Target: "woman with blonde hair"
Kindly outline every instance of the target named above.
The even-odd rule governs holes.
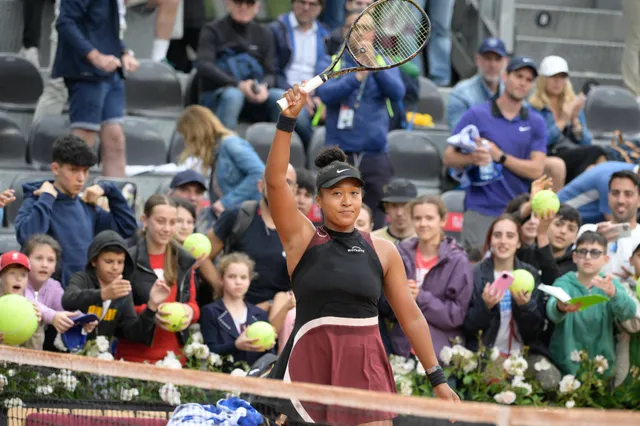
[[[555,164],[561,159],[566,167],[547,167],[553,178],[554,184],[559,188],[593,165],[606,161],[605,153],[602,147],[591,145],[592,136],[587,127],[584,112],[585,94],[576,95],[569,79],[569,68],[566,60],[558,56],[547,56],[542,60],[533,95],[528,99],[531,106],[540,112],[547,124],[547,144],[548,166]]]
[[[261,178],[264,171],[264,164],[250,144],[245,140],[224,126],[218,118],[208,108],[197,105],[191,105],[185,109],[177,121],[177,130],[184,137],[185,149],[181,155],[179,162],[183,162],[190,157],[196,158],[201,162],[202,174],[206,176],[210,174],[209,193],[214,213],[219,216],[223,211],[238,205],[247,200],[258,200],[262,198],[257,185]]]

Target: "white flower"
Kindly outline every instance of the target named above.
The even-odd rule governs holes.
[[[577,363],[581,362],[581,351],[575,350],[574,349],[571,353],[570,357],[571,361]]]
[[[135,388],[131,388],[133,389],[121,389],[120,398],[123,401],[132,401],[135,397],[139,396],[139,391]]]
[[[6,373],[8,377],[12,377],[16,375],[17,372],[13,369],[8,369]]]
[[[178,359],[173,351],[167,351],[167,354],[166,354],[164,359]]]
[[[467,374],[474,370],[478,367],[478,363],[476,360],[472,359],[470,360],[466,360],[463,364],[462,366],[463,372]]]
[[[235,368],[237,369],[232,370],[230,374],[232,376],[240,377],[244,377],[247,376],[247,372],[239,368]]]
[[[177,358],[174,352],[168,350],[167,354],[164,359],[156,362],[155,365],[158,366],[173,369],[182,369],[182,365],[181,363]]]
[[[221,356],[215,353],[210,353],[208,360],[209,365],[211,365],[215,367],[220,367],[223,365],[223,361]]]
[[[236,361],[234,361],[234,357],[231,355],[229,355],[225,357],[226,361],[231,364],[232,364]]]
[[[398,392],[399,394],[404,396],[408,396],[412,395],[413,391],[413,384],[411,379],[405,376],[400,376],[396,382],[396,383],[398,387]]]
[[[604,374],[604,373],[609,367],[608,360],[602,355],[597,355],[594,359],[595,364],[597,367],[597,372],[600,374]]]
[[[570,375],[566,375],[560,380],[559,387],[560,393],[569,393],[575,391],[580,388],[581,382],[574,377],[576,376]]]
[[[421,376],[426,376],[426,371],[422,364],[419,362],[418,361],[416,368],[416,374],[420,375]]]
[[[451,347],[445,346],[444,346],[441,350],[439,355],[440,359],[445,366],[449,366],[450,365],[453,354]]]
[[[515,392],[511,391],[504,391],[500,393],[499,393],[494,396],[494,400],[498,403],[506,405],[509,405],[515,402],[516,398],[516,396]]]
[[[415,370],[416,364],[415,360],[409,358],[409,359],[399,356],[394,356],[390,361],[391,367],[394,374],[406,375],[411,373]]]
[[[526,360],[518,355],[512,355],[504,361],[503,366],[504,371],[508,374],[512,376],[524,376],[525,373],[528,367],[528,364]]]
[[[195,348],[195,344],[193,343],[189,343],[191,344],[186,345],[183,350],[184,354],[189,358],[193,356]]]
[[[54,347],[60,351],[63,352],[67,352],[68,350],[62,340],[61,334],[57,333],[56,338],[54,340]]]
[[[520,376],[515,376],[512,382],[513,387],[525,389],[526,391],[525,395],[529,395],[532,393],[533,389],[532,390],[532,385],[525,382],[524,381],[524,377]]]
[[[53,386],[49,385],[39,385],[41,386],[37,386],[35,392],[37,393],[35,394],[48,395],[52,393],[53,393]]]
[[[500,356],[500,351],[496,347],[492,347],[490,353],[490,360],[492,361],[496,361]]]
[[[177,388],[171,383],[167,383],[160,388],[159,393],[161,398],[164,402],[174,406],[177,406],[181,404],[181,395]]]
[[[191,336],[191,341],[194,343],[198,343],[203,344],[204,342],[203,336],[201,332],[197,331],[199,332],[194,332]]]
[[[98,345],[94,345],[87,351],[86,356],[89,357],[94,358],[98,358],[101,352],[97,346]]]
[[[0,374],[0,392],[1,394],[3,390],[6,385],[8,385],[8,380],[6,376]]]
[[[115,360],[112,354],[108,352],[103,352],[105,353],[100,353],[97,357],[97,359],[111,361]]]
[[[534,364],[534,367],[535,371],[542,372],[540,371],[545,371],[551,368],[551,365],[546,358],[542,358],[542,359]]]
[[[12,399],[8,399],[4,400],[4,404],[5,408],[9,409],[10,408],[20,408],[26,406],[20,398],[10,398]]]
[[[565,403],[565,407],[569,409],[574,407],[575,405],[575,401],[573,400],[569,400]]]
[[[197,343],[196,342],[196,347],[194,353],[195,357],[200,360],[207,360],[209,356],[210,352],[209,347],[203,344]]]
[[[74,392],[77,386],[78,382],[77,378],[71,374],[70,370],[63,370],[57,377],[57,382],[62,383],[65,389],[70,392]]]
[[[95,344],[99,351],[102,353],[109,351],[110,347],[110,343],[108,339],[104,336],[97,336],[95,340]]]

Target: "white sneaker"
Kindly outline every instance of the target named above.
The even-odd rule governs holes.
[[[38,48],[34,47],[26,48],[22,47],[19,52],[19,55],[23,57],[33,64],[36,68],[40,68],[39,56],[39,52]]]

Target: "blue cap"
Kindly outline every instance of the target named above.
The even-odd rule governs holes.
[[[483,41],[478,50],[478,53],[483,54],[489,52],[493,52],[503,57],[507,56],[506,48],[504,43],[501,39],[493,37],[489,37]]]
[[[534,77],[538,77],[538,72],[537,68],[536,63],[532,58],[524,56],[515,56],[511,58],[506,69],[507,73],[513,72],[523,68],[529,68],[534,72]]]
[[[95,321],[98,321],[98,317],[94,314],[84,314],[77,317],[73,318],[74,324],[71,328],[61,335],[62,341],[69,352],[74,353],[83,349],[87,341],[87,336],[83,331],[83,326],[88,323]]]
[[[175,189],[186,184],[193,183],[199,184],[205,192],[206,186],[205,178],[199,172],[189,169],[184,171],[177,173],[172,180],[170,184],[170,189]]]

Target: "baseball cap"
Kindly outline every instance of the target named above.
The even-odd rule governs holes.
[[[482,43],[478,49],[478,53],[482,54],[490,52],[493,52],[503,57],[507,56],[506,48],[504,43],[501,39],[494,37],[490,37],[485,39]]]
[[[83,349],[87,341],[87,335],[83,329],[84,325],[100,319],[94,314],[83,314],[74,318],[73,319],[74,325],[64,333],[61,336],[62,341],[67,349],[72,353],[77,352]]]
[[[178,173],[174,176],[170,184],[170,189],[175,189],[186,184],[191,183],[196,183],[200,185],[204,191],[206,188],[206,183],[204,177],[198,172],[194,170],[189,169]]]
[[[24,254],[17,251],[11,251],[3,254],[0,258],[0,271],[4,270],[7,267],[11,265],[18,265],[23,267],[30,271],[30,263],[28,257]]]
[[[511,58],[506,69],[507,73],[513,72],[523,68],[529,68],[534,72],[534,77],[537,77],[538,73],[537,67],[535,62],[532,58],[524,56],[515,56]]]
[[[552,55],[546,57],[541,61],[540,70],[540,75],[547,77],[550,77],[562,73],[569,74],[569,69],[567,61],[563,58],[559,56]]]
[[[417,188],[411,181],[404,179],[393,179],[384,189],[384,194],[381,200],[382,203],[407,203],[417,197]]]
[[[329,188],[335,185],[341,181],[350,178],[355,179],[359,182],[361,186],[364,186],[364,182],[359,171],[355,168],[346,162],[336,161],[321,169],[318,174],[316,180],[316,185],[318,189],[325,188]]]

